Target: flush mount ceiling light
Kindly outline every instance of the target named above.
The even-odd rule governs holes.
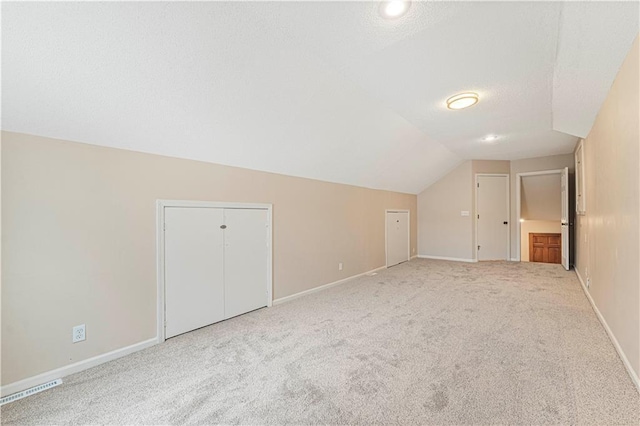
[[[410,6],[411,1],[395,0],[391,0],[389,1],[385,1],[380,4],[380,13],[384,18],[391,19],[395,19],[400,17],[404,15],[408,10]]]
[[[469,92],[465,92],[453,96],[447,99],[446,103],[448,108],[453,110],[457,110],[466,108],[475,105],[479,101],[479,97],[477,93]]]
[[[495,142],[498,138],[498,136],[496,135],[488,135],[483,138],[482,139],[483,142]]]

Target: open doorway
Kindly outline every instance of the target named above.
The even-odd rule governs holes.
[[[570,236],[569,229],[569,201],[568,168],[557,170],[551,170],[518,174],[516,181],[516,203],[518,223],[518,259],[527,262],[552,263],[562,264],[565,269],[569,269]]]

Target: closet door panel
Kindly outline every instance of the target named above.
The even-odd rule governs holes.
[[[196,208],[166,207],[165,212],[165,337],[169,338],[225,319],[223,272],[223,231],[220,227],[223,223],[224,210],[212,208]]]
[[[267,306],[268,258],[268,233],[269,219],[267,210],[251,209],[225,209],[224,214],[225,218],[224,261],[225,315],[227,319],[262,307]]]

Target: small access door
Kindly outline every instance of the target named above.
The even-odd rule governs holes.
[[[409,260],[410,256],[409,251],[409,211],[392,211],[390,210],[386,212],[386,248],[387,268]]]
[[[529,262],[550,263],[561,264],[561,248],[562,246],[561,235],[556,233],[529,233]]]
[[[569,174],[568,167],[565,167],[562,172],[561,177],[561,231],[561,242],[562,246],[561,249],[562,253],[561,258],[561,263],[566,270],[569,270],[569,251],[570,247],[569,228],[569,199],[568,176]]]

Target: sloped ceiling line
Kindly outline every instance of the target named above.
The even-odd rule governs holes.
[[[589,3],[565,5],[547,2],[414,2],[407,16],[391,22],[380,18],[375,2],[184,2],[4,3],[2,7],[2,129],[70,140],[386,190],[416,193],[437,180],[465,159],[511,159],[568,153],[589,127],[639,27],[633,6],[609,2],[605,8]],[[481,103],[467,110],[448,111],[442,101],[463,88],[473,88],[481,94]],[[489,132],[501,136],[495,144],[484,144],[479,140]]]

